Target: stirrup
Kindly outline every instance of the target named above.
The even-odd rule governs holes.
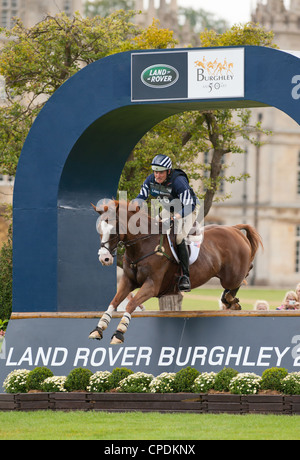
[[[178,287],[180,291],[189,292],[191,291],[191,286],[189,277],[186,275],[184,275],[180,277],[178,283]]]

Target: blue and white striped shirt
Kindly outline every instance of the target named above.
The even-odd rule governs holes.
[[[174,169],[164,184],[158,184],[155,180],[154,174],[149,175],[144,182],[136,199],[146,200],[150,195],[162,201],[167,200],[170,202],[175,199],[179,199],[181,203],[181,210],[177,212],[183,216],[190,214],[194,209],[197,202],[197,198],[188,181],[186,174],[180,170]]]

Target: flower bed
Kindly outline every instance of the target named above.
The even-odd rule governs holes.
[[[300,414],[300,372],[288,373],[287,369],[279,368],[266,369],[261,376],[250,373],[240,373],[230,368],[225,368],[217,373],[200,372],[193,368],[187,367],[175,373],[163,373],[156,377],[151,374],[140,372],[135,373],[127,368],[116,368],[112,372],[100,371],[93,374],[90,370],[81,368],[73,369],[68,376],[54,376],[48,368],[37,368],[31,371],[25,370],[15,370],[8,375],[4,383],[5,394],[0,394],[0,410],[40,410],[44,409],[57,410],[140,411],[215,413],[223,412],[236,413],[269,413]]]

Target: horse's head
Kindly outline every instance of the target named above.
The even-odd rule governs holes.
[[[99,251],[98,250],[99,260],[102,265],[109,266],[113,264],[114,256],[116,252],[118,243],[120,239],[118,232],[118,222],[117,218],[118,202],[114,200],[109,200],[111,201],[98,202],[96,206],[92,204],[93,208],[100,216],[97,221],[96,227],[101,239],[101,243]]]
[[[133,202],[128,202],[124,200],[119,201],[115,200],[100,200],[97,204],[97,206],[92,205],[95,211],[100,214],[100,216],[97,221],[96,227],[101,239],[101,245],[98,253],[100,262],[104,265],[113,265],[113,259],[116,253],[118,244],[121,241],[125,242],[134,235],[148,233],[149,223],[149,218],[148,213],[140,209],[137,203]]]

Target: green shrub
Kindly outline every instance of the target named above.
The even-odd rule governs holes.
[[[217,391],[229,391],[229,386],[230,382],[233,377],[237,376],[238,372],[238,371],[231,368],[225,368],[218,372],[215,378],[214,389]]]
[[[175,373],[171,373],[163,372],[152,380],[149,387],[151,392],[154,393],[173,393],[174,391],[174,385]]]
[[[262,373],[261,388],[265,390],[270,389],[268,390],[272,390],[281,391],[282,384],[282,380],[288,375],[288,371],[284,368],[281,368],[273,367],[268,369],[267,369]]]
[[[65,382],[65,386],[66,390],[70,392],[73,391],[87,391],[87,388],[89,384],[90,378],[93,374],[89,369],[81,368],[74,368],[68,375]]]
[[[245,395],[250,394],[256,394],[260,388],[261,377],[253,373],[240,373],[232,378],[229,384],[229,389],[232,394],[241,394]]]
[[[126,368],[115,368],[111,373],[111,374],[108,379],[108,383],[109,389],[114,389],[118,387],[119,386],[119,382],[125,378],[129,375],[135,373],[131,370]]]
[[[38,390],[42,391],[42,385],[45,379],[53,376],[53,372],[47,368],[45,367],[36,367],[36,368],[29,372],[27,379],[27,389],[28,391],[33,390]]]
[[[205,372],[199,375],[194,381],[193,387],[192,388],[193,392],[198,393],[205,393],[209,391],[210,389],[214,388],[215,379],[216,377],[216,373],[212,372],[209,373]]]
[[[282,387],[281,387],[284,394],[295,395],[300,395],[300,372],[292,372],[287,375],[282,381]]]
[[[138,373],[133,373],[129,375],[123,379],[119,382],[118,391],[122,392],[131,393],[146,393],[150,392],[150,384],[153,379],[153,375],[142,372],[136,372]]]
[[[53,376],[45,379],[42,384],[42,390],[45,392],[65,392],[67,391],[64,386],[66,380],[66,376]]]
[[[97,372],[93,374],[90,378],[89,384],[87,388],[88,392],[104,392],[110,389],[109,386],[109,378],[111,374],[109,371],[97,371]]]
[[[173,383],[175,393],[176,392],[193,392],[192,388],[195,380],[198,375],[199,375],[199,371],[194,368],[188,367],[183,369],[182,369],[176,373]]]
[[[9,373],[3,383],[3,388],[5,389],[6,393],[26,393],[27,391],[27,378],[30,371],[26,369],[19,369],[13,371]]]

